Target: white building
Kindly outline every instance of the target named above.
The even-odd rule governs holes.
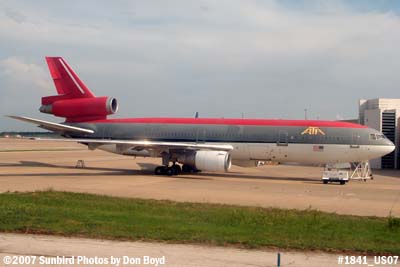
[[[379,99],[361,100],[359,102],[359,115],[360,123],[380,131],[396,145],[395,151],[381,158],[370,161],[372,168],[384,168],[391,169],[395,168],[400,169],[400,99],[393,99],[377,98]]]

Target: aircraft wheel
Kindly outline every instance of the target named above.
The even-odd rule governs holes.
[[[341,186],[342,185],[345,185],[345,181],[340,181]]]
[[[328,184],[328,180],[323,180],[323,184]]]
[[[181,174],[182,170],[180,166],[181,165],[174,164],[171,168],[173,169],[174,173],[174,175],[178,175]]]
[[[172,167],[168,167],[165,172],[165,173],[167,176],[171,176],[174,175],[174,169]]]
[[[193,171],[193,167],[189,165],[184,164],[182,167],[182,172],[187,173],[191,173]]]
[[[164,166],[159,166],[157,167],[156,167],[154,172],[156,176],[157,175],[161,175],[166,174],[166,167]]]

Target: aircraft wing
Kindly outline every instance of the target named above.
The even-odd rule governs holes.
[[[186,142],[166,142],[158,141],[136,140],[121,140],[99,139],[77,139],[73,138],[69,139],[62,139],[40,138],[30,138],[33,140],[53,141],[66,142],[74,142],[91,145],[93,146],[100,145],[114,144],[119,145],[125,145],[128,147],[134,148],[138,150],[151,148],[152,149],[162,150],[163,149],[179,149],[202,150],[207,150],[228,151],[233,150],[233,145],[215,144],[194,143]]]
[[[6,116],[8,117],[19,120],[35,124],[39,127],[59,133],[68,132],[87,133],[91,134],[95,132],[93,130],[77,127],[62,124],[35,119],[27,117],[19,116]]]
[[[51,138],[29,138],[35,140],[66,142],[74,142],[86,144],[91,148],[95,148],[101,145],[113,144],[122,146],[126,148],[133,148],[137,150],[150,149],[158,150],[169,149],[179,149],[202,150],[206,150],[229,151],[234,149],[231,145],[219,144],[206,144],[202,143],[180,142],[149,141],[147,140],[123,140],[101,139],[94,139],[86,138],[88,139],[71,138],[69,139],[65,138],[61,139]],[[68,132],[85,133],[93,134],[93,130],[77,127],[62,124],[35,119],[27,117],[17,116],[8,116],[8,117],[19,120],[35,124],[42,128],[59,133]]]

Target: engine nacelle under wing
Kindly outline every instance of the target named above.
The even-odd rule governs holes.
[[[225,151],[200,151],[195,152],[178,157],[178,162],[184,164],[190,165],[194,167],[199,170],[211,172],[226,172],[230,170],[231,164],[231,157],[229,153]]]

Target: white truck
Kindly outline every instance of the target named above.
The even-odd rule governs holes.
[[[323,173],[322,180],[324,184],[328,184],[330,182],[338,182],[342,185],[349,181],[349,173],[348,171],[340,170],[325,170]]]

